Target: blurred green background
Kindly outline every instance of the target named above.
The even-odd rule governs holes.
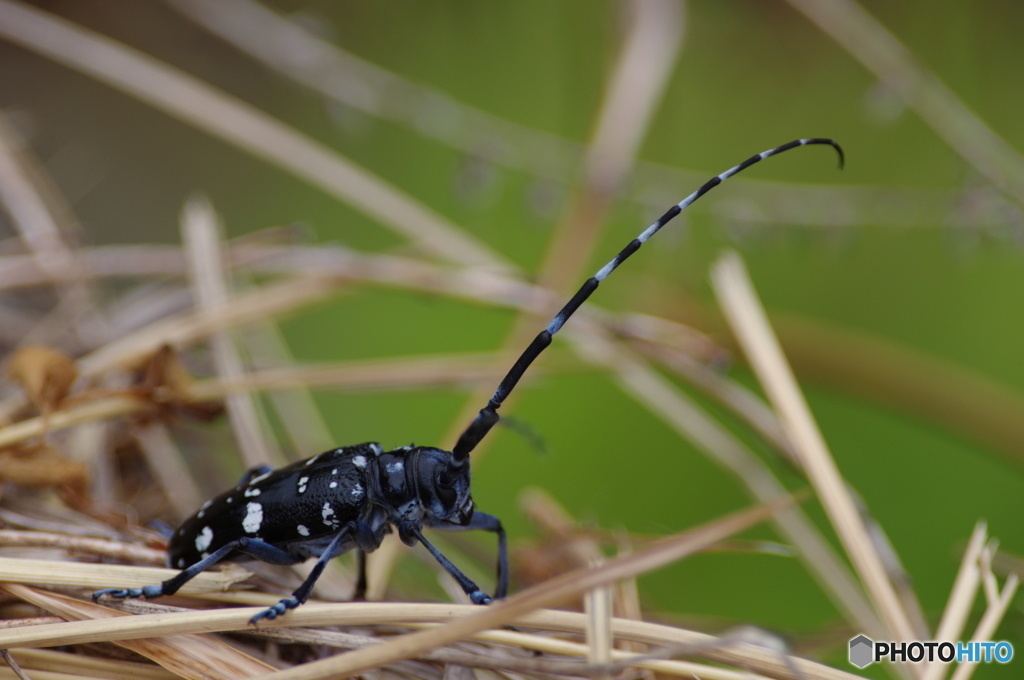
[[[885,380],[908,369],[903,357],[920,358],[923,393],[998,411],[1011,432],[1024,418],[1014,402],[979,403],[963,376],[991,381],[1019,400],[1024,394],[1024,227],[1019,196],[1001,192],[843,48],[786,2],[686,2],[680,50],[638,155],[650,164],[632,174],[612,207],[586,271],[598,268],[658,214],[712,176],[750,155],[797,137],[829,136],[842,142],[849,162],[840,174],[828,149],[801,149],[756,167],[672,224],[602,287],[593,302],[605,308],[649,313],[696,325],[728,343],[707,279],[709,266],[724,247],[740,251],[769,313],[776,314],[813,411],[842,471],[857,488],[899,551],[933,627],[945,604],[964,542],[980,517],[1008,552],[1024,554],[1024,450],[982,421],[970,433],[943,416],[930,416]],[[209,195],[232,236],[296,221],[314,229],[317,239],[371,251],[411,252],[399,237],[319,189],[107,86],[0,40],[0,105],[16,123],[75,210],[85,243],[178,242],[177,219],[185,197],[196,189]],[[591,133],[626,24],[626,4],[599,2],[403,2],[276,2],[267,4],[361,58],[522,126],[583,144]],[[254,61],[161,2],[63,1],[33,3],[199,77],[311,136],[428,205],[529,272],[537,270],[579,169],[559,181],[474,158],[415,130],[335,103]],[[502,517],[515,542],[532,533],[515,500],[531,484],[547,490],[577,516],[604,527],[657,535],[675,532],[752,503],[737,483],[598,372],[540,376],[522,389],[509,412],[543,437],[549,452],[541,456],[516,434],[500,429],[474,470],[474,495],[480,508]],[[941,2],[861,3],[1014,150],[1024,148],[1024,89],[1021,85],[1023,4],[1011,1]],[[641,580],[642,598],[656,611],[710,627],[751,622],[815,646],[844,668],[847,628],[797,560],[737,552],[697,556]],[[514,324],[514,314],[441,298],[383,289],[356,289],[289,320],[285,332],[298,359],[315,361],[498,349]],[[442,446],[467,398],[461,390],[318,394],[318,402],[339,445],[375,439],[388,447],[414,442]],[[804,485],[754,436],[709,404],[796,489]],[[1019,595],[998,634],[1024,650],[1024,618]],[[852,354],[843,340],[864,335],[894,354]],[[975,677],[1020,677],[1020,660],[1005,668],[981,667]],[[738,359],[728,373],[756,389],[756,383]],[[699,173],[670,182],[672,167]],[[806,508],[825,527],[816,501]],[[750,536],[775,537],[765,528]]]

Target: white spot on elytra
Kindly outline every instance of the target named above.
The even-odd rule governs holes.
[[[301,477],[298,481],[298,493],[301,494],[305,492],[307,488],[307,484],[309,480],[309,477]]]
[[[335,528],[339,522],[335,516],[334,518],[335,512],[329,501],[324,503],[322,510],[322,516],[324,524]]]
[[[251,502],[247,504],[247,514],[242,523],[243,528],[246,533],[256,533],[260,528],[263,518],[263,509],[260,503]]]
[[[363,497],[364,493],[363,487],[359,484],[355,484],[351,490],[350,495],[354,498],[358,499]]]
[[[392,473],[396,473],[400,472],[404,469],[404,465],[402,461],[395,461],[397,462],[390,463],[385,466],[387,472]]]
[[[337,468],[333,468],[331,473],[332,475],[336,475],[338,471],[338,469]]]
[[[232,503],[233,501],[233,497],[229,497],[226,499],[226,503]]]
[[[177,564],[178,568],[182,568],[186,567],[184,558],[179,558]]]
[[[331,487],[332,489],[337,487],[337,482],[331,482],[329,485],[330,489]]]
[[[204,552],[211,544],[213,537],[213,531],[209,526],[205,526],[201,531],[195,540],[195,546],[198,552]]]
[[[197,514],[197,518],[204,518],[205,512],[209,507],[212,504],[212,500],[211,500],[204,503]]]
[[[302,536],[309,536],[310,534],[309,530],[306,526],[299,524],[296,528],[298,533]]]
[[[253,497],[261,495],[261,490],[256,488],[250,488],[245,490],[244,495],[246,497]]]
[[[376,443],[370,443],[370,447],[375,456],[379,456],[383,451],[382,447]]]
[[[367,461],[365,457],[361,455],[357,455],[352,460],[353,464],[358,468],[365,469],[367,464]]]

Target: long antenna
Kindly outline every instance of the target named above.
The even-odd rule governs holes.
[[[639,249],[642,245],[684,209],[722,182],[764,159],[797,147],[812,145],[828,145],[833,147],[839,155],[839,167],[843,168],[845,157],[842,148],[833,140],[825,138],[799,139],[756,155],[712,178],[697,190],[675,205],[639,235],[583,285],[524,351],[503,379],[486,405],[462,434],[452,451],[451,467],[458,468],[467,463],[469,454],[487,434],[499,420],[497,411],[512,391],[527,369],[550,344],[553,336],[611,273],[623,262]]]

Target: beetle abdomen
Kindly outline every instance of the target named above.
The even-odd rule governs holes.
[[[312,554],[308,548],[320,538],[335,535],[341,527],[369,512],[371,506],[365,502],[374,460],[382,449],[374,442],[332,450],[262,475],[257,475],[211,500],[182,524],[168,545],[168,566],[179,568],[187,567],[241,536],[258,539],[303,558]],[[231,552],[224,560],[239,559],[241,555]],[[351,542],[341,545],[341,552],[351,549]]]

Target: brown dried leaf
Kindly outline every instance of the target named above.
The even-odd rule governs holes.
[[[587,567],[602,556],[601,548],[594,535],[583,530],[575,519],[548,493],[538,488],[527,488],[522,491],[519,497],[520,506],[526,516],[531,519],[540,531],[541,537],[535,541],[519,545],[514,549],[517,579],[522,583],[532,585],[543,582],[562,574],[583,567]]]
[[[141,389],[147,398],[155,404],[168,409],[172,412],[203,420],[209,420],[223,414],[224,406],[221,401],[210,399],[196,399],[193,395],[194,379],[181,362],[177,351],[169,345],[164,344],[138,368],[143,375]]]
[[[154,401],[166,403],[180,400],[189,393],[192,383],[192,378],[187,371],[181,364],[177,351],[169,345],[164,344],[139,367],[144,376],[142,386],[146,389],[150,390]]]
[[[0,451],[0,481],[4,481],[28,488],[66,488],[80,496],[84,496],[88,485],[88,471],[83,464],[66,458],[56,448],[44,445],[28,449]]]
[[[7,369],[8,377],[21,384],[33,404],[43,413],[54,410],[62,399],[66,397],[77,376],[77,370],[73,360],[62,352],[49,347],[38,345],[26,345],[15,350],[9,358]]]

